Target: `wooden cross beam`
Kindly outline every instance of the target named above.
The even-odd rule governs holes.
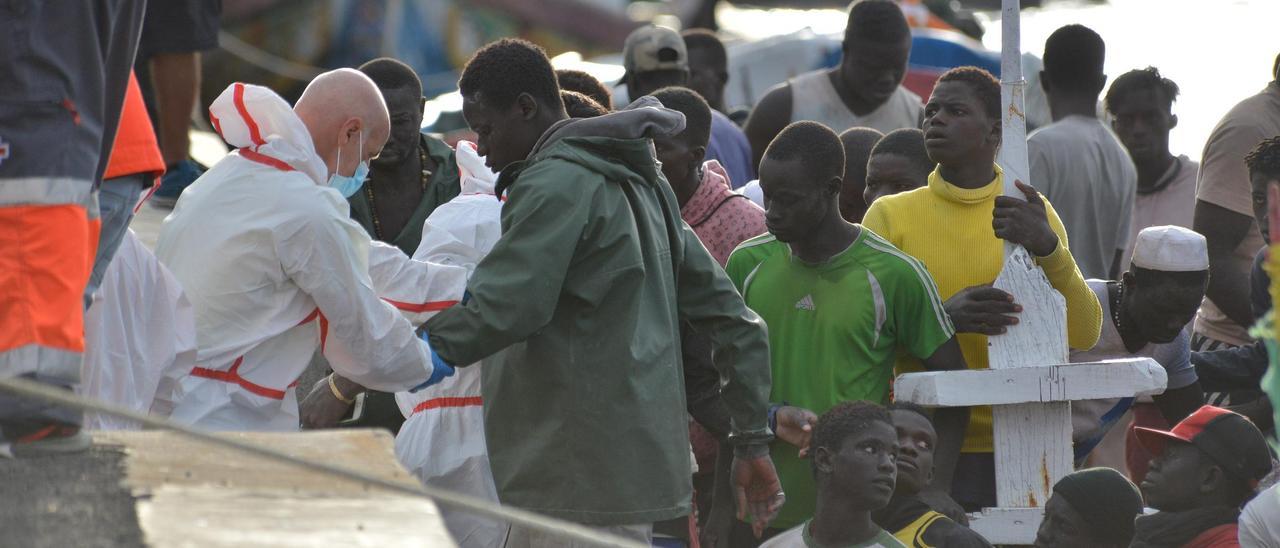
[[[1053,484],[1073,470],[1071,400],[1117,398],[1162,393],[1168,380],[1163,367],[1149,357],[1069,364],[1064,298],[1055,290],[1024,248],[1019,247],[1010,255],[994,285],[1013,294],[1023,308],[1018,323],[1005,334],[989,338],[989,369],[905,374],[894,383],[897,399],[935,407],[993,405],[994,450],[998,507],[985,509],[971,518],[971,527],[994,544],[1032,545]]]
[[[989,370],[903,374],[895,383],[896,398],[927,406],[960,406],[993,405],[993,430],[998,508],[988,508],[971,518],[971,527],[995,544],[1032,545],[1053,485],[1073,470],[1071,400],[1118,398],[1163,392],[1168,379],[1161,365],[1147,358],[1069,364],[1065,299],[1052,286],[1027,249],[1005,242],[1005,263],[993,286],[1009,292],[1022,307],[1018,322],[1002,335],[989,337]],[[1002,0],[1002,144],[998,159],[1004,174],[1004,195],[1023,198],[1014,181],[1030,182],[1025,134],[1024,89],[1021,65],[1019,0]]]

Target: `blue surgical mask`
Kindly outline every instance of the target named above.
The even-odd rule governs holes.
[[[335,172],[328,180],[329,186],[340,192],[344,198],[348,198],[353,195],[362,187],[364,182],[368,175],[369,169],[368,165],[366,161],[360,161],[352,175],[348,176],[341,175]],[[363,155],[363,134],[361,134],[359,145],[359,153],[362,158]],[[341,166],[341,148],[339,148],[337,166]]]

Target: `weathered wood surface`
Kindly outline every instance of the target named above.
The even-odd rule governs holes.
[[[997,500],[999,508],[1040,507],[1048,500],[1053,483],[1073,470],[1071,413],[1069,402],[1055,402],[993,407]],[[1033,368],[1068,363],[1065,299],[1052,286],[1025,248],[1018,247],[1007,258],[994,286],[1013,294],[1022,308],[1018,324],[1003,335],[989,338],[989,364],[992,369]],[[1030,544],[1036,530],[1028,527],[1023,543]]]
[[[1127,397],[1163,393],[1167,382],[1167,374],[1160,364],[1149,357],[1026,368],[987,369],[950,372],[926,372],[903,375],[896,380],[894,386],[896,398],[930,407],[948,407],[1059,402]]]
[[[1026,531],[1031,531],[1033,536],[1038,529],[1039,524],[1042,520],[1043,508],[988,508],[977,514],[971,514],[971,528],[995,545],[1020,545],[1031,544],[1026,538]]]
[[[202,443],[169,432],[95,432],[95,444],[122,446],[126,452],[124,482],[137,499],[137,513],[147,546],[156,548],[186,546],[242,547],[251,546],[454,546],[434,504],[427,499],[389,493],[363,484]],[[244,433],[230,434],[250,443],[269,445],[301,458],[352,467],[387,480],[413,487],[417,481],[395,460],[393,440],[386,432],[371,430],[336,430],[300,433]]]

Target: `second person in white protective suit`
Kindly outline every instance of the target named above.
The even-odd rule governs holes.
[[[436,385],[415,393],[403,392],[396,394],[397,403],[407,419],[396,437],[396,454],[401,463],[425,484],[458,492],[498,503],[485,441],[481,387],[481,364],[459,369],[457,374]],[[472,143],[461,141],[456,147],[456,159],[460,172],[461,194],[437,208],[425,221],[420,244],[414,255],[415,260],[465,267],[470,273],[501,236],[501,201],[493,194],[497,175],[488,169]],[[441,512],[449,532],[462,548],[500,546],[508,526],[470,513],[442,507]]]
[[[235,150],[187,189],[161,229],[156,254],[182,284],[196,312],[197,364],[183,380],[172,417],[180,422],[217,430],[298,430],[298,408],[294,385],[318,347],[338,374],[372,388],[392,392],[439,381],[453,372],[446,364],[433,361],[429,348],[415,335],[413,323],[459,300],[465,285],[465,268],[414,262],[390,246],[372,244],[366,232],[350,219],[345,195],[358,189],[367,171],[367,161],[377,155],[389,136],[389,119],[383,99],[373,82],[356,70],[340,69],[320,75],[311,82],[294,108],[266,87],[232,83],[209,108],[214,126]]]

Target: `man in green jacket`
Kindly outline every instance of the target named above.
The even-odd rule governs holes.
[[[437,358],[449,364],[470,364],[503,350],[502,358],[488,361],[482,374],[486,437],[497,491],[501,502],[641,540],[650,538],[652,523],[689,514],[691,507],[690,462],[678,325],[683,319],[711,337],[723,385],[722,399],[733,418],[734,478],[739,514],[750,513],[761,530],[784,500],[768,451],[767,401],[770,385],[767,337],[763,322],[747,308],[726,275],[679,216],[679,207],[656,162],[650,138],[683,130],[683,116],[649,97],[617,113],[585,120],[567,118],[551,66],[541,48],[521,40],[505,39],[485,46],[469,61],[459,82],[465,119],[478,136],[478,149],[492,169],[501,171],[497,194],[508,193],[502,214],[503,237],[475,270],[464,304],[445,310],[424,325]],[[506,546],[560,546],[559,540],[513,526]]]

